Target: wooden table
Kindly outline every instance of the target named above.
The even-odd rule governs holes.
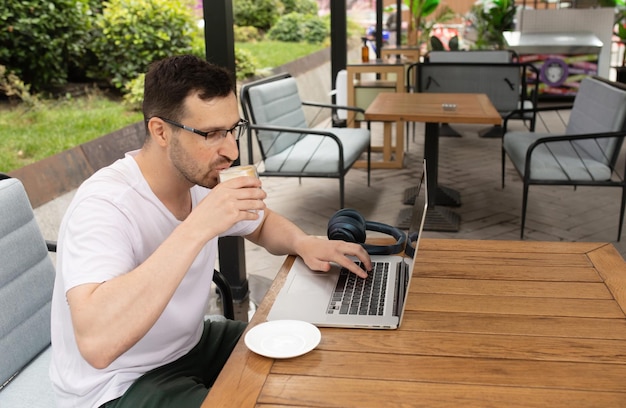
[[[411,406],[465,408],[480,407],[625,407],[626,400],[626,264],[612,245],[603,243],[576,243],[422,239],[414,270],[405,319],[398,330],[333,329],[322,328],[322,342],[311,353],[292,359],[276,360],[255,355],[240,340],[202,407],[368,407]],[[288,258],[251,322],[249,328],[264,321],[278,290],[284,282],[287,267],[294,259]]]
[[[491,103],[488,97],[483,94],[431,93],[380,93],[365,112],[365,119],[384,122],[384,150],[390,152],[394,150],[396,154],[396,159],[403,160],[403,142],[401,137],[396,137],[397,146],[393,150],[391,135],[391,124],[398,121],[415,122],[425,122],[425,135],[424,156],[426,160],[428,181],[428,198],[429,206],[424,229],[438,231],[458,231],[460,222],[458,215],[448,208],[443,208],[439,206],[460,206],[460,197],[457,191],[438,185],[438,167],[439,123],[500,124],[502,120],[501,116]],[[456,104],[455,111],[444,110],[443,104]]]
[[[346,68],[347,76],[347,106],[356,106],[356,88],[362,85],[372,87],[376,87],[376,83],[371,81],[361,81],[361,74],[375,74],[381,77],[378,82],[382,87],[395,87],[395,93],[405,93],[405,80],[406,60],[391,58],[372,61],[365,63],[357,63],[347,64]],[[386,143],[382,146],[372,146],[372,151],[377,152],[383,152],[383,159],[378,161],[371,161],[371,168],[402,168],[403,164],[401,159],[404,153],[390,143]],[[347,111],[347,122],[349,126],[357,126],[357,122],[355,119],[355,112]],[[397,136],[398,141],[403,138],[403,128],[399,122],[396,127],[400,133]],[[357,168],[367,168],[367,162],[363,161],[357,161],[354,166]],[[394,80],[389,80],[391,74],[395,76]],[[392,153],[396,153],[395,158],[392,157]]]

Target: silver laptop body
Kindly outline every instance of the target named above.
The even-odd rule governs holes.
[[[412,275],[413,259],[407,256],[391,255],[371,255],[372,263],[389,262],[386,281],[383,285],[386,287],[384,304],[373,314],[342,314],[337,298],[333,299],[335,288],[340,277],[340,267],[335,265],[327,272],[313,271],[307,267],[301,258],[297,257],[289,271],[285,283],[279,292],[266,320],[277,320],[288,319],[305,321],[321,327],[371,328],[380,329],[397,329],[400,325],[405,307],[405,302]],[[417,255],[417,248],[422,231],[427,207],[425,165],[415,202],[407,242],[412,245],[409,252],[413,257]],[[352,277],[361,280],[356,275]]]

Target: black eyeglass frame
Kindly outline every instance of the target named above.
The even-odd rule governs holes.
[[[184,125],[180,123],[163,117],[155,116],[157,118],[171,125],[204,137],[208,141],[216,141],[224,139],[229,133],[233,135],[236,141],[245,133],[249,124],[249,121],[245,119],[241,119],[232,127],[228,129],[219,129],[211,130],[206,132]]]

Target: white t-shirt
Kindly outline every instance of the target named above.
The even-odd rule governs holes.
[[[76,344],[65,294],[70,289],[81,284],[103,282],[131,271],[146,260],[180,223],[153,193],[143,176],[134,158],[136,151],[108,167],[101,169],[81,185],[64,216],[59,233],[59,251],[57,255],[57,272],[52,303],[52,360],[50,372],[59,407],[95,407],[121,396],[138,377],[150,370],[176,360],[192,349],[199,341],[203,328],[203,318],[211,293],[210,287],[217,254],[217,239],[210,240],[201,251],[176,291],[171,301],[151,330],[137,343],[105,369],[95,369],[82,358]],[[260,225],[258,221],[238,223],[223,235],[248,235]],[[191,189],[192,204],[194,208],[211,190],[196,186]]]

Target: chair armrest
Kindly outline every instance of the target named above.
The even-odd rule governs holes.
[[[343,146],[341,141],[336,135],[331,132],[326,131],[318,129],[308,128],[288,127],[268,125],[261,125],[251,124],[247,127],[250,129],[259,130],[263,130],[279,132],[316,135],[329,137],[333,139],[338,145],[340,149],[340,158],[343,162],[343,154],[341,153],[343,150]]]
[[[624,137],[626,136],[626,129],[625,131],[596,133],[594,134],[582,134],[568,135],[550,136],[539,138],[528,147],[525,159],[525,169],[530,169],[531,161],[531,157],[534,149],[541,145],[546,145],[552,142],[575,141],[579,140]],[[526,171],[524,177],[530,177],[529,171]]]
[[[213,280],[221,296],[223,308],[224,317],[231,320],[235,320],[234,309],[234,304],[232,292],[231,288],[228,282],[223,274],[219,270],[214,270]]]
[[[551,111],[564,110],[571,110],[573,107],[573,105],[556,105],[552,106],[536,107],[536,102],[532,101],[535,107],[531,109],[517,109],[508,113],[503,119],[503,130],[505,134],[508,127],[508,121],[513,114],[527,113],[525,112],[532,113],[547,112]]]
[[[609,138],[618,137],[622,137],[626,136],[626,130],[622,131],[597,133],[591,134],[577,134],[569,135],[547,136],[538,139],[528,147],[528,153],[539,145],[543,144],[547,144],[551,142],[568,141],[572,141],[590,139]]]
[[[50,252],[52,252],[56,253],[57,249],[57,243],[56,241],[46,240],[45,243],[46,241],[47,250]]]
[[[339,152],[339,160],[340,168],[343,168],[344,162],[343,145],[340,139],[336,135],[331,132],[326,131],[317,129],[304,128],[292,127],[287,127],[268,125],[264,125],[250,124],[248,127],[249,131],[253,130],[265,130],[269,131],[291,133],[302,134],[306,134],[317,135],[325,137],[329,137],[335,141],[338,146]],[[265,160],[265,152],[262,152],[263,157]]]
[[[303,100],[302,105],[323,108],[336,109],[340,109],[358,112],[363,113],[365,113],[365,109],[359,107],[353,106],[340,105],[330,104],[326,104],[311,102],[304,102]]]
[[[573,104],[568,104],[570,105],[561,105],[547,106],[539,107],[535,108],[535,111],[541,112],[546,111],[565,110],[570,110],[573,108]]]

